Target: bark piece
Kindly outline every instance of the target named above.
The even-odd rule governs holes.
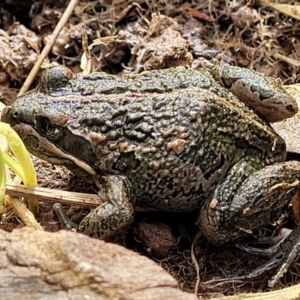
[[[0,248],[1,254],[0,265],[1,269],[0,276],[0,299],[109,299],[178,299],[197,300],[195,295],[182,292],[177,287],[176,281],[165,271],[152,261],[118,245],[90,238],[84,235],[63,231],[52,233],[40,231],[35,231],[29,228],[23,228],[10,233],[0,230]]]

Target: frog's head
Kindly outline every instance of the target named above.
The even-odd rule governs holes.
[[[68,102],[65,98],[70,97],[72,81],[74,77],[73,73],[69,69],[62,67],[55,67],[46,70],[43,74],[37,87],[24,95],[17,98],[15,102],[10,106],[4,109],[1,116],[1,121],[9,123],[22,139],[29,152],[41,158],[56,164],[60,164],[64,165],[78,175],[84,177],[96,174],[95,167],[96,158],[90,143],[85,135],[78,130],[75,134],[76,128],[73,130],[69,127],[68,121],[72,112],[71,105],[69,105],[70,109],[68,109]],[[74,119],[72,123],[74,126]]]

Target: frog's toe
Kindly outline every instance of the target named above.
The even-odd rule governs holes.
[[[254,270],[250,273],[245,275],[237,276],[230,276],[226,277],[214,278],[208,281],[202,283],[205,285],[208,285],[225,282],[223,283],[237,282],[235,283],[241,282],[257,280],[261,278],[261,276],[267,273],[272,270],[276,267],[278,266],[278,262],[273,260],[269,260],[268,262],[258,268]]]
[[[68,218],[63,207],[60,203],[56,203],[54,204],[53,204],[52,208],[56,215],[59,220],[62,229],[70,230],[71,229],[77,229],[78,225],[74,223],[71,219]]]

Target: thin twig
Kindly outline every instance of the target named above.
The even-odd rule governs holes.
[[[6,186],[6,193],[11,196],[16,197],[24,197],[34,199],[41,201],[47,201],[58,202],[67,204],[72,205],[70,204],[89,206],[94,207],[98,206],[104,202],[97,194],[93,194],[81,193],[59,190],[40,187],[29,188],[23,185],[12,183],[8,183]],[[136,207],[135,211],[157,211],[156,209],[148,207],[143,207],[139,206],[141,207]]]
[[[51,36],[51,37],[45,46],[43,50],[35,64],[24,83],[18,94],[18,96],[20,96],[27,92],[32,82],[40,68],[41,65],[44,60],[48,55],[59,33],[69,18],[78,2],[78,0],[71,0],[60,20],[57,24]]]
[[[195,266],[197,278],[196,276],[196,282],[194,290],[194,294],[196,294],[197,295],[200,283],[200,267],[198,263],[197,258],[195,256],[195,251],[194,253],[195,246],[200,237],[201,237],[202,233],[200,230],[199,230],[195,236],[192,243],[191,248],[191,256],[192,262],[193,262]]]

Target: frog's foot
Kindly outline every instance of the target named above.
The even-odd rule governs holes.
[[[129,225],[133,221],[134,215],[134,195],[131,186],[126,177],[120,176],[111,176],[109,175],[102,178],[104,180],[103,189],[101,194],[106,202],[105,202],[89,213],[79,224],[78,231],[93,237],[96,237],[102,239],[106,239],[111,237]]]
[[[251,247],[247,246],[244,244],[240,243],[236,244],[237,247],[242,250],[248,253],[268,258],[272,258],[276,253],[279,249],[282,242],[291,234],[292,230],[285,228],[283,228],[281,233],[279,234],[281,235],[271,237],[267,237],[263,239],[259,239],[258,243],[263,244],[271,244],[273,245],[268,248],[263,248]]]
[[[300,228],[298,225],[279,245],[276,252],[273,251],[269,252],[273,254],[270,260],[263,265],[246,275],[240,276],[232,276],[225,278],[215,278],[202,284],[211,284],[225,282],[241,282],[249,280],[253,280],[257,279],[263,275],[273,274],[270,272],[277,268],[276,273],[271,278],[268,282],[268,286],[271,287],[278,283],[279,279],[286,273],[291,264],[299,257],[300,253]]]

